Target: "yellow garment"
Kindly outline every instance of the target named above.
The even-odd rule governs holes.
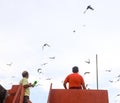
[[[20,84],[24,85],[23,86],[27,84],[28,84],[28,79],[27,78],[23,78],[20,82]],[[30,91],[29,87],[25,89],[25,96],[30,96]]]

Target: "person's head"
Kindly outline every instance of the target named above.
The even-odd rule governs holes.
[[[75,65],[72,69],[73,74],[74,73],[78,73],[79,72],[79,68],[76,66]]]
[[[27,71],[23,71],[22,74],[23,77],[28,78],[29,77],[29,73]]]

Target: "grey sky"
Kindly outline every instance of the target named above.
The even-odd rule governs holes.
[[[120,54],[119,56],[120,49],[119,42],[120,34],[120,29],[119,31],[120,23],[120,16],[119,12],[120,8],[119,4],[120,2],[119,0],[22,0],[18,1],[14,0],[0,0],[0,81],[6,88],[10,88],[12,84],[17,84],[21,78],[21,72],[24,70],[28,70],[30,74],[30,83],[37,79],[41,85],[37,87],[31,89],[31,99],[33,103],[37,103],[41,102],[46,103],[49,86],[52,81],[53,85],[53,88],[63,88],[62,82],[67,74],[71,73],[71,69],[73,65],[78,65],[80,69],[80,73],[84,76],[86,83],[89,84],[89,88],[96,89],[95,68],[95,55],[98,54],[99,70],[99,89],[108,89],[110,98],[110,103],[118,102],[120,101],[119,97],[116,97],[116,94],[120,92],[118,85],[120,84],[116,80],[116,75],[119,75],[120,67],[119,62]],[[84,15],[83,13],[88,5],[91,5],[95,10],[88,10]],[[44,43],[48,43],[51,47],[46,47],[42,51],[42,47]],[[36,72],[38,68],[42,68],[43,75]],[[92,64],[86,64],[84,61],[90,59]],[[83,75],[85,71],[90,71],[91,73],[85,76]],[[112,69],[111,73],[104,71],[107,69]],[[113,84],[109,82],[110,79],[115,81]],[[55,56],[55,59],[52,60],[48,58],[52,57]],[[12,62],[13,63],[11,66],[5,65]],[[44,63],[48,63],[43,66],[40,65]],[[48,78],[52,78],[51,81],[46,79]],[[15,75],[15,78],[11,77]],[[40,97],[36,100],[36,97]]]

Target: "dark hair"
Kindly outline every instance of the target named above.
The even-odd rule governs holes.
[[[79,72],[79,68],[76,66],[75,65],[72,69],[72,72],[75,73]]]
[[[22,74],[23,77],[25,77],[29,75],[30,74],[26,71],[23,71]]]

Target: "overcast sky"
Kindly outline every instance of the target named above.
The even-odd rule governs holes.
[[[119,61],[120,55],[120,39],[119,41],[120,35],[120,19],[119,21],[120,15],[119,11],[120,9],[120,0],[18,0],[0,0],[0,82],[6,89],[10,89],[13,84],[18,84],[21,78],[22,78],[21,74],[23,70],[27,70],[30,73],[29,82],[34,82],[34,80],[37,80],[39,85],[37,87],[31,88],[31,94],[30,98],[33,103],[46,103],[49,89],[50,83],[53,83],[53,88],[63,88],[62,82],[65,78],[71,71],[72,67],[76,65],[79,67],[80,71],[79,73],[84,77],[86,83],[90,89],[96,89],[96,53],[98,56],[98,65],[99,89],[107,89],[109,94],[109,99],[110,103],[120,103],[120,97],[116,95],[120,93],[120,84],[119,79],[120,65]],[[88,5],[90,5],[94,10],[89,9],[85,12]],[[42,46],[46,43],[50,46],[45,46],[43,50]],[[90,60],[90,64],[86,63],[89,58]],[[91,73],[84,75],[86,71]],[[50,57],[54,57],[54,59],[50,59]],[[39,72],[36,70],[41,69]]]

